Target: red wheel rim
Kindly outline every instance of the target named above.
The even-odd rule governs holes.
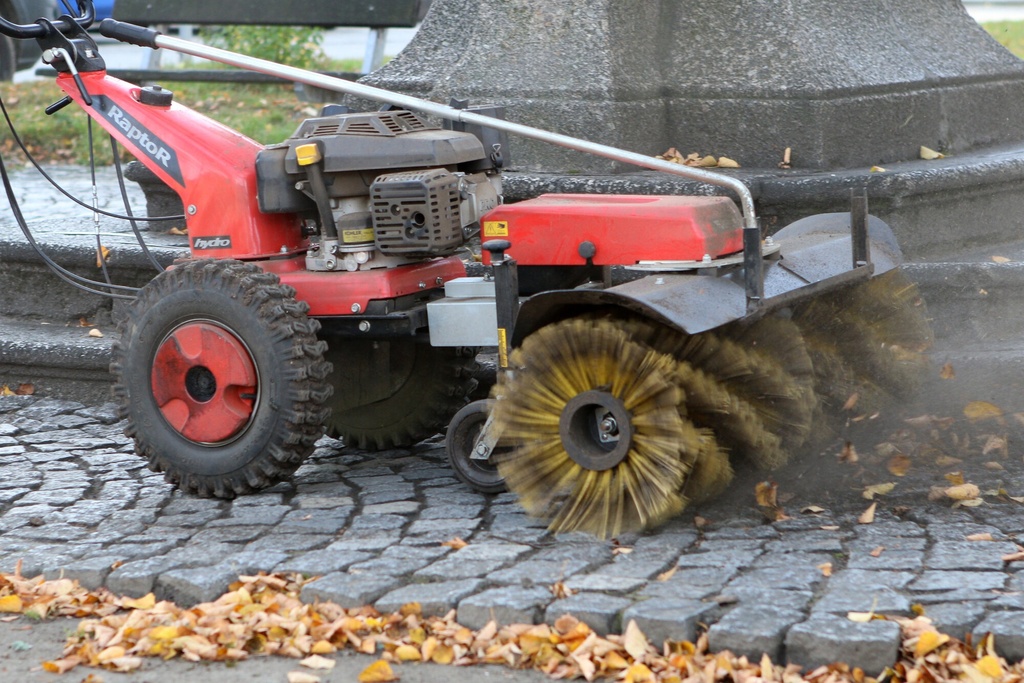
[[[228,329],[209,321],[188,322],[174,329],[160,344],[155,355],[151,377],[153,397],[167,422],[184,437],[197,443],[218,444],[234,438],[244,430],[252,418],[258,391],[258,375],[250,352],[246,345]]]

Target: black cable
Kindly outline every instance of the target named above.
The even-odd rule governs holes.
[[[109,138],[111,145],[113,163],[115,167],[115,172],[125,209],[129,217],[129,221],[133,232],[143,252],[146,257],[158,272],[162,272],[166,269],[156,259],[151,253],[143,237],[136,221],[133,215],[125,184],[120,160],[118,144],[115,138],[111,134]]]
[[[112,298],[130,300],[134,299],[134,295],[124,294],[117,294],[112,291],[103,291],[94,287],[137,293],[138,288],[115,285],[108,285],[104,283],[90,280],[67,270],[51,259],[42,249],[35,240],[27,224],[21,211],[2,156],[0,154],[0,174],[11,209],[19,226],[29,243],[37,254],[56,275],[70,285],[86,292]]]
[[[109,212],[90,205],[71,194],[62,187],[46,172],[29,151],[16,131],[8,111],[2,98],[0,98],[0,109],[15,142],[38,172],[57,190],[66,197],[78,205],[91,211],[108,217],[123,220],[132,220],[131,216]],[[179,221],[185,220],[185,216],[183,214],[170,216],[148,217],[148,222]]]

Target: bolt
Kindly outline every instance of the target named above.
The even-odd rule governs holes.
[[[614,417],[608,416],[601,420],[599,427],[600,432],[605,435],[613,435],[618,432],[617,422]]]
[[[281,245],[281,246],[279,250],[282,254],[286,253],[290,250],[289,249],[287,245]]]
[[[360,322],[358,327],[361,332],[366,332],[370,331],[371,327],[371,323],[365,320]]]
[[[767,236],[765,239],[765,245],[769,246],[774,245],[774,240],[772,236]]]
[[[475,450],[476,454],[483,456],[483,455],[487,455],[488,449],[486,444],[481,443],[476,446]]]
[[[196,215],[197,211],[197,207],[193,204],[190,204],[187,209],[188,214],[191,215]]]
[[[427,286],[425,282],[421,281],[418,284],[419,289],[426,289]]]
[[[435,284],[439,286],[443,284],[444,282],[443,278],[439,276],[435,280]]]
[[[361,307],[359,303],[354,303],[351,305],[351,309],[352,313],[358,313],[361,311]]]
[[[712,258],[710,254],[705,254],[702,259],[702,263],[705,264],[709,264],[712,262]]]

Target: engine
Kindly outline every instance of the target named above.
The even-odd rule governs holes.
[[[451,254],[479,229],[480,217],[501,203],[501,183],[498,171],[504,157],[504,137],[488,129],[454,130],[430,125],[423,117],[408,111],[397,110],[362,113],[343,113],[308,119],[283,143],[265,148],[257,157],[258,203],[264,213],[297,213],[303,216],[303,229],[310,238],[306,267],[312,271],[355,270],[395,266],[412,260]],[[500,110],[476,108],[476,112],[500,115]]]

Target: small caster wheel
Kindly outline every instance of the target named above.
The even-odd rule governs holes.
[[[494,453],[486,460],[472,458],[473,451],[494,401],[489,399],[475,401],[465,406],[454,415],[448,428],[445,441],[448,460],[459,480],[481,493],[498,493],[506,490],[504,479],[500,475],[494,461]],[[496,447],[495,452],[503,450]]]

